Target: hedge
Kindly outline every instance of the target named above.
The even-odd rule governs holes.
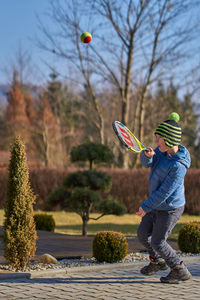
[[[115,198],[122,202],[126,205],[128,213],[134,213],[142,202],[148,197],[148,180],[149,170],[147,169],[142,168],[131,170],[113,169],[104,169],[112,178],[112,188],[109,194],[110,194]],[[34,208],[37,210],[47,210],[46,202],[48,194],[54,190],[58,186],[62,183],[63,177],[72,172],[77,171],[77,169],[69,168],[71,169],[60,169],[38,168],[32,168],[29,170],[31,186],[37,197],[36,203]],[[200,215],[200,169],[189,169],[185,178],[186,207],[185,212],[189,214]],[[8,173],[6,168],[0,168],[0,208],[3,208],[6,196],[6,189]],[[52,210],[59,210],[59,205],[56,207],[52,207]]]

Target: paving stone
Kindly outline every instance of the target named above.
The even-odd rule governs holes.
[[[164,300],[185,300],[183,299],[192,300],[200,299],[200,261],[197,262],[187,262],[187,265],[193,276],[191,280],[172,285],[164,284],[160,283],[160,276],[168,274],[169,270],[164,272],[159,272],[152,276],[144,276],[139,272],[139,268],[125,269],[115,269],[96,272],[92,272],[69,274],[61,274],[58,278],[53,277],[26,279],[14,279],[0,282],[0,300],[37,299],[61,299],[69,300],[67,299],[79,300],[83,299],[91,300],[89,299],[101,300],[118,299],[122,300],[131,299],[137,300],[138,299],[150,299],[155,300],[159,299]]]

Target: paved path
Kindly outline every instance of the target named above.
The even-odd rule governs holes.
[[[170,285],[166,284],[162,284],[159,280],[160,276],[168,273],[168,271],[158,272],[156,275],[145,277],[139,272],[139,266],[126,269],[120,268],[104,270],[97,272],[87,272],[63,274],[57,274],[56,277],[52,277],[48,276],[44,278],[0,280],[0,300],[25,299],[51,299],[53,300],[58,299],[89,300],[93,299],[104,300],[113,300],[117,299],[121,300],[140,299],[155,300],[159,299],[168,300],[195,300],[200,299],[200,260],[195,260],[187,260],[187,266],[193,276],[191,280],[177,284]]]

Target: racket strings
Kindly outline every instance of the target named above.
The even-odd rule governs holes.
[[[116,122],[113,122],[113,128],[120,141],[130,150],[134,152],[140,152],[145,148],[140,142],[130,131],[127,127],[118,121],[114,121]]]

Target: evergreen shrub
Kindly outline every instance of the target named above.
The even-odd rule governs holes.
[[[191,222],[182,226],[179,232],[178,239],[178,244],[179,248],[182,252],[189,253],[200,253],[200,222]]]
[[[14,141],[11,147],[11,157],[8,169],[8,173],[7,194],[5,206],[4,235],[4,244],[5,242],[4,256],[10,265],[17,270],[24,270],[30,259],[35,256],[36,246],[36,240],[37,238],[33,214],[33,204],[35,201],[36,197],[32,191],[29,181],[29,175],[24,144],[18,136]]]
[[[56,224],[55,225],[55,221],[52,215],[50,215],[43,213],[38,213],[34,215],[34,220],[36,225],[36,229],[39,230],[54,232]]]
[[[104,262],[113,263],[118,262],[124,259],[127,254],[128,250],[128,245],[127,241],[125,237],[122,233],[118,232],[108,231],[103,231],[98,233],[97,233],[94,239],[93,240],[93,255],[97,260],[99,262]]]

